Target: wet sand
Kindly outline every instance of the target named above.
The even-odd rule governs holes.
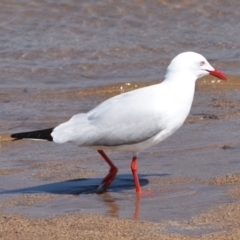
[[[196,91],[196,96],[191,113],[185,124],[175,135],[164,142],[159,146],[154,147],[141,154],[139,159],[140,175],[141,184],[145,190],[153,192],[153,195],[136,196],[129,166],[131,155],[111,152],[110,156],[119,168],[119,174],[107,193],[99,195],[95,193],[96,188],[107,171],[105,163],[94,151],[83,148],[79,149],[71,144],[59,145],[53,143],[38,141],[11,141],[9,133],[1,134],[1,164],[0,177],[1,185],[0,200],[1,238],[38,239],[43,237],[61,239],[160,239],[217,239],[238,239],[240,235],[239,228],[240,220],[239,216],[240,180],[240,174],[237,167],[240,161],[238,157],[240,152],[240,138],[238,133],[240,109],[240,105],[235,93],[238,89],[238,77],[230,77],[228,83],[220,83],[210,76],[199,81]],[[153,83],[137,83],[131,84],[118,84],[78,91],[71,91],[64,94],[41,91],[32,96],[35,100],[35,104],[43,99],[54,101],[68,100],[94,103],[114,95]],[[26,119],[32,128],[37,125],[36,120]],[[57,120],[49,115],[46,120],[46,125]],[[25,121],[17,129],[26,128]]]

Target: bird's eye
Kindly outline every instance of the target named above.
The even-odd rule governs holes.
[[[200,66],[202,66],[206,63],[203,61],[202,61],[200,62]]]

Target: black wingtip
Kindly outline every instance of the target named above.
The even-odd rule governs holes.
[[[53,141],[51,134],[54,128],[50,128],[48,129],[39,130],[35,131],[27,132],[15,133],[11,135],[11,138],[13,138],[13,141],[24,139],[40,139],[49,141]]]

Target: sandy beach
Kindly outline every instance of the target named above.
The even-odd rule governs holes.
[[[2,166],[0,171],[1,181],[0,208],[1,214],[1,239],[39,239],[43,237],[58,239],[139,239],[173,239],[239,239],[239,226],[240,175],[235,165],[239,163],[240,139],[237,133],[240,111],[240,106],[233,92],[239,89],[237,77],[231,77],[227,83],[218,83],[210,76],[199,81],[192,113],[181,130],[175,136],[155,147],[148,150],[140,155],[140,180],[144,190],[150,190],[155,195],[147,196],[139,196],[135,194],[134,185],[129,167],[130,160],[128,154],[113,153],[110,155],[119,168],[120,172],[108,192],[100,195],[95,193],[97,187],[107,170],[104,162],[94,151],[69,145],[59,145],[52,143],[26,140],[18,141],[12,141],[7,133],[1,135],[1,150]],[[87,102],[109,97],[132,89],[132,84],[117,84],[69,93],[63,95],[48,93],[38,93],[32,97],[39,100],[46,98],[58,101],[62,99],[69,100],[77,98]],[[155,83],[133,83],[135,88]]]

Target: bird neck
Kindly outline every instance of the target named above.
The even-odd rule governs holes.
[[[170,92],[174,99],[179,101],[182,102],[191,102],[193,99],[194,94],[195,90],[195,83],[197,79],[195,75],[184,73],[180,74],[179,72],[176,74],[168,74],[163,82],[163,85],[164,83],[166,90],[167,88],[169,93]]]

